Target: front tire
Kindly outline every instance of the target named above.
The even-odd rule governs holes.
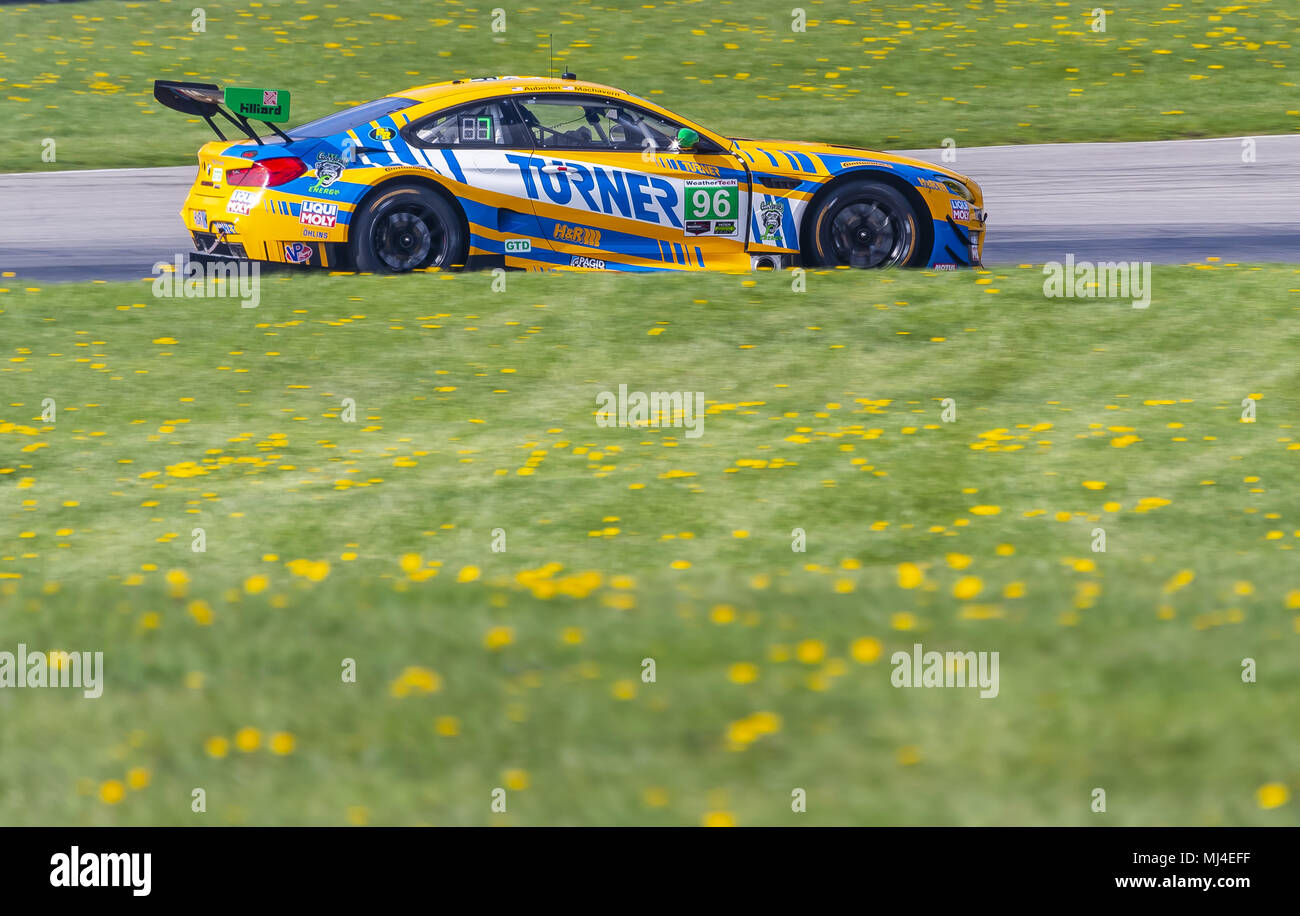
[[[915,208],[903,194],[889,184],[872,180],[860,180],[846,183],[835,189],[824,199],[813,217],[812,243],[817,264],[826,267],[845,266],[864,269],[903,266],[921,266],[928,257],[923,244],[925,234]]]
[[[348,247],[352,263],[359,272],[400,273],[418,269],[447,268],[463,265],[465,260],[466,236],[463,222],[453,206],[440,194],[424,186],[404,184],[384,188],[362,208],[352,225]]]

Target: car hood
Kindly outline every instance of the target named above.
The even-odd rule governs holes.
[[[967,176],[934,163],[876,150],[831,144],[798,141],[736,138],[731,141],[736,152],[748,159],[756,170],[785,174],[793,176],[806,175],[811,171],[822,172],[819,163],[828,173],[833,174],[849,169],[872,165],[893,169],[900,166],[955,179],[973,188],[978,186]]]

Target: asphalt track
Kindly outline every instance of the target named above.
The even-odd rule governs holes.
[[[1076,260],[1132,260],[1172,263],[1202,262],[1213,256],[1227,262],[1300,262],[1300,135],[1254,138],[1254,162],[1243,162],[1243,138],[1134,143],[1088,143],[955,149],[955,161],[945,162],[939,150],[902,151],[907,155],[946,165],[976,179],[982,186],[990,218],[984,258],[987,265],[1040,264],[1073,254]],[[0,174],[0,271],[33,281],[128,280],[151,276],[152,266],[193,249],[177,215],[196,168],[188,167]]]

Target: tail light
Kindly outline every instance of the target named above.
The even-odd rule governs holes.
[[[230,169],[225,173],[228,185],[240,187],[265,187],[282,185],[304,174],[308,169],[307,165],[296,157],[289,156],[264,159],[246,168]]]

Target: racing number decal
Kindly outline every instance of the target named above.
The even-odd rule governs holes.
[[[732,237],[738,233],[739,189],[737,180],[714,179],[710,180],[685,180],[685,231],[690,236],[712,235]]]
[[[484,116],[466,116],[461,119],[460,142],[489,142],[493,139],[492,134],[492,118]]]

